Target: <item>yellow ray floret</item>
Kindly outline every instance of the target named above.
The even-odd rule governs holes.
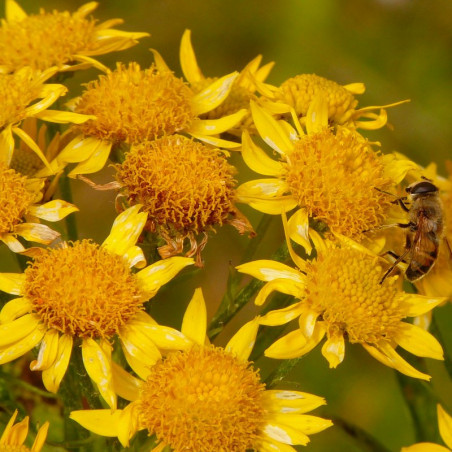
[[[274,261],[256,261],[238,266],[238,270],[267,282],[256,299],[256,304],[263,304],[270,293],[276,290],[295,297],[298,301],[289,307],[272,311],[260,318],[260,323],[267,325],[282,325],[298,317],[299,328],[279,339],[265,351],[267,356],[279,359],[294,358],[308,353],[326,336],[321,352],[333,368],[343,361],[345,354],[345,339],[362,345],[371,355],[384,364],[412,377],[429,380],[429,376],[415,369],[396,352],[397,345],[417,356],[444,359],[441,344],[429,333],[419,327],[404,321],[407,317],[414,317],[430,311],[445,299],[406,293],[400,290],[397,275],[380,282],[385,271],[383,260],[357,245],[353,248],[345,245],[341,248],[334,246],[326,247],[323,252],[318,248],[317,258],[303,263],[303,272]]]
[[[145,340],[151,340],[154,321],[144,313],[144,302],[155,295],[159,288],[168,282],[185,266],[193,264],[193,259],[177,257],[157,262],[146,267],[143,253],[135,244],[145,225],[147,216],[139,205],[130,208],[117,217],[105,242],[100,246],[88,240],[64,243],[58,248],[42,249],[34,254],[33,260],[23,274],[0,274],[0,290],[21,296],[8,302],[0,312],[0,364],[9,362],[21,356],[34,347],[39,346],[38,357],[30,364],[31,370],[41,370],[44,385],[50,392],[57,392],[70,361],[74,340],[81,340],[81,350],[84,366],[107,404],[113,409],[116,405],[116,396],[113,387],[111,352],[111,341],[117,336],[131,367],[140,375],[142,368],[140,358],[144,357],[156,360],[161,356],[158,351],[153,355]],[[175,344],[187,343],[186,339],[169,334]],[[131,272],[132,265],[142,269],[136,273]]]
[[[291,445],[308,444],[310,434],[322,431],[332,425],[329,420],[304,414],[326,403],[323,398],[297,391],[279,390],[267,390],[260,381],[258,372],[252,369],[248,359],[254,344],[259,324],[258,319],[248,322],[233,336],[224,349],[208,344],[206,336],[206,309],[201,290],[197,289],[186,311],[182,326],[182,335],[188,341],[188,345],[172,344],[170,340],[161,340],[159,347],[173,351],[166,358],[151,362],[146,377],[141,376],[140,380],[118,369],[115,378],[118,393],[129,397],[132,402],[125,409],[112,412],[107,410],[73,411],[70,417],[89,430],[104,436],[116,436],[125,448],[138,430],[146,429],[150,435],[155,434],[158,442],[157,450],[162,450],[166,445],[176,452],[189,449],[204,452],[215,450],[241,451],[251,449],[258,451],[296,451]],[[156,324],[155,329],[162,329],[166,334],[169,329]]]
[[[54,66],[60,71],[84,69],[93,65],[104,71],[106,67],[91,57],[121,50],[124,50],[137,44],[138,40],[149,35],[148,33],[134,32],[127,32],[111,28],[122,23],[122,19],[113,19],[100,23],[88,16],[98,7],[98,2],[90,2],[83,5],[74,13],[57,11],[45,12],[42,8],[38,14],[29,15],[13,0],[6,0],[6,17],[2,22],[0,29],[0,67],[4,70],[13,70],[28,66],[34,69],[44,70]]]

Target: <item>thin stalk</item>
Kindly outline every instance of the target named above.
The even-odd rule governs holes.
[[[450,378],[452,379],[452,359],[448,351],[444,348],[444,344],[446,343],[444,339],[436,318],[436,311],[432,311],[432,317],[430,327],[430,331],[438,340],[442,344],[443,348],[444,356],[444,364],[445,368],[448,373]]]
[[[61,193],[62,199],[70,203],[73,203],[73,199],[71,185],[71,179],[67,176],[68,172],[66,168],[63,175],[62,174],[59,180],[59,186]],[[76,216],[72,215],[69,215],[65,217],[66,230],[67,240],[74,241],[78,239],[78,234],[76,220]]]

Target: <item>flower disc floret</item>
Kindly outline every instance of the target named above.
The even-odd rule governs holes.
[[[57,330],[65,334],[82,338],[110,338],[142,308],[143,296],[136,278],[131,272],[125,259],[87,240],[75,242],[65,247],[43,251],[25,271],[25,295],[32,305],[35,312],[47,328]]]
[[[326,324],[330,336],[347,334],[351,343],[372,344],[377,344],[383,341],[390,341],[396,338],[400,329],[400,322],[405,316],[404,294],[399,290],[396,278],[387,278],[384,284],[380,284],[382,273],[382,267],[378,264],[377,259],[352,249],[341,249],[337,248],[308,264],[306,288],[306,300],[310,305],[312,310],[321,314]]]
[[[336,134],[329,129],[302,137],[288,157],[287,171],[285,177],[293,196],[299,205],[307,209],[309,215],[328,224],[331,230],[351,237],[359,237],[363,231],[379,226],[383,221],[391,204],[391,197],[381,192],[389,186],[390,180],[384,177],[384,168],[380,155],[373,151],[365,140],[358,135],[340,127]]]
[[[280,100],[292,106],[295,110],[298,116],[306,116],[309,108],[313,100],[319,95],[324,97],[328,104],[328,116],[329,120],[337,124],[343,124],[351,117],[358,103],[351,92],[344,87],[335,82],[313,74],[300,74],[283,82],[280,87],[278,95]]]
[[[2,206],[0,214],[0,234],[11,232],[17,224],[21,223],[23,218],[31,204],[34,202],[35,195],[26,189],[26,177],[22,176],[14,170],[9,168],[0,162],[0,205]]]
[[[223,349],[213,347],[194,347],[188,351],[172,353],[166,359],[155,364],[142,390],[139,403],[141,424],[151,432],[155,433],[158,439],[171,447],[176,452],[189,451],[206,452],[216,451],[243,452],[252,448],[265,423],[264,395],[265,387],[260,381],[258,373],[249,367],[249,363],[240,361]]]
[[[98,80],[89,82],[85,91],[77,102],[76,111],[80,113],[95,115],[98,119],[88,121],[79,127],[85,136],[92,136],[102,140],[132,143],[148,139],[152,140],[167,134],[172,134],[189,126],[195,117],[191,104],[193,93],[183,80],[175,77],[171,71],[159,72],[154,66],[143,71],[137,63],[132,63],[127,66],[118,63],[116,70],[100,76]]]
[[[117,179],[126,189],[130,205],[138,203],[143,205],[143,210],[149,213],[149,220],[156,226],[162,226],[167,229],[174,229],[180,233],[193,232],[197,233],[202,232],[215,225],[222,225],[235,210],[233,202],[235,195],[234,188],[235,184],[234,175],[235,170],[217,150],[182,136],[175,135],[136,145],[127,153],[125,161],[117,168]]]
[[[95,25],[95,20],[91,18],[86,18],[76,14],[55,11],[47,13],[42,9],[39,14],[27,16],[21,20],[9,21],[4,21],[0,29],[0,64],[16,68],[27,66],[37,69],[43,70],[52,66],[60,66],[72,60],[72,56],[76,54],[82,49],[89,50],[90,44],[94,41]]]

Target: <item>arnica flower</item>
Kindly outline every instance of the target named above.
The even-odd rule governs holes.
[[[359,239],[364,231],[373,229],[388,221],[394,198],[382,192],[390,190],[402,180],[409,168],[416,167],[414,163],[404,160],[397,160],[390,155],[384,156],[374,151],[368,142],[356,132],[340,127],[335,131],[328,127],[325,102],[312,104],[306,125],[307,135],[297,123],[298,134],[287,122],[275,120],[268,111],[252,102],[251,109],[256,127],[261,137],[281,158],[277,161],[273,159],[251,139],[250,135],[245,131],[242,140],[242,156],[249,167],[256,172],[271,177],[253,180],[243,183],[237,190],[238,201],[243,202],[262,212],[269,214],[278,214],[299,208],[289,221],[289,230],[301,232],[297,237],[305,237],[302,245],[309,249],[309,233],[308,220],[310,216],[326,224],[332,232]],[[293,233],[294,241],[299,241]]]
[[[401,452],[452,452],[452,417],[446,412],[442,406],[438,404],[437,407],[438,425],[440,434],[442,439],[447,447],[442,446],[437,444],[425,442],[415,444],[408,447],[402,447]]]
[[[77,207],[63,200],[53,200],[40,205],[43,195],[44,179],[30,178],[23,176],[0,161],[0,203],[2,207],[0,211],[0,241],[5,243],[13,252],[31,254],[33,249],[27,250],[17,238],[18,235],[26,240],[43,244],[49,244],[61,235],[46,225],[39,222],[41,220],[55,222],[64,218],[72,212],[78,211]]]
[[[55,67],[41,72],[35,71],[27,67],[12,73],[0,73],[0,90],[2,102],[2,108],[0,114],[0,161],[10,164],[14,149],[14,134],[31,148],[45,164],[49,165],[42,151],[33,139],[20,127],[23,120],[27,118],[34,118],[46,121],[60,123],[81,123],[93,117],[75,113],[48,109],[58,98],[67,93],[67,88],[60,84],[44,83],[57,72]]]
[[[40,452],[46,440],[48,430],[49,426],[49,422],[45,422],[39,429],[35,439],[31,448],[26,447],[24,444],[27,438],[29,427],[29,417],[27,416],[21,421],[14,425],[18,412],[16,410],[10,419],[0,439],[0,450],[5,451],[36,452]]]
[[[116,397],[112,387],[111,362],[112,341],[118,336],[125,356],[134,371],[135,356],[142,345],[143,331],[146,327],[148,318],[144,312],[143,303],[154,295],[162,285],[169,281],[184,267],[193,263],[191,258],[177,257],[157,262],[144,268],[137,273],[132,273],[130,268],[134,266],[142,267],[146,264],[142,251],[135,243],[146,222],[146,214],[138,212],[141,206],[134,206],[118,216],[114,223],[110,234],[101,246],[87,240],[65,243],[59,248],[42,250],[22,274],[0,273],[0,290],[20,297],[7,302],[0,313],[0,365],[9,362],[23,355],[34,347],[40,345],[37,359],[31,362],[30,369],[42,371],[43,385],[51,392],[56,392],[69,364],[73,345],[80,345],[85,369],[110,407],[116,407]]]
[[[241,109],[249,109],[249,104],[250,100],[256,100],[256,86],[255,81],[264,83],[275,63],[271,62],[259,67],[263,57],[259,55],[245,66],[233,83],[229,94],[225,100],[216,108],[202,115],[207,119],[217,119],[229,114],[235,113]],[[186,29],[181,40],[180,53],[180,60],[183,73],[186,79],[190,84],[192,90],[196,93],[202,90],[207,86],[219,78],[213,77],[205,77],[198,64],[191,42],[191,31]],[[236,126],[228,130],[228,133],[240,135],[242,128],[251,126],[252,122],[249,112]]]
[[[224,348],[210,345],[206,335],[206,309],[201,290],[197,289],[185,313],[181,330],[188,343],[182,351],[173,351],[164,358],[148,364],[144,374],[139,374],[140,379],[135,378],[123,371],[115,375],[118,394],[133,402],[120,411],[105,410],[73,411],[70,417],[86,428],[100,435],[118,438],[125,448],[137,430],[146,429],[150,435],[155,434],[159,445],[152,450],[160,452],[168,445],[174,452],[190,451],[203,452],[221,451],[242,452],[250,450],[265,452],[296,452],[292,445],[306,445],[309,441],[309,435],[323,430],[332,425],[331,421],[305,414],[325,403],[323,398],[302,392],[286,390],[267,390],[248,360],[254,344],[258,328],[257,318],[247,323],[235,334]],[[170,351],[175,349],[169,341],[161,342],[161,347]],[[155,324],[155,329],[163,328],[162,333],[169,329]]]
[[[260,306],[274,290],[296,297],[298,301],[291,306],[270,312],[261,318],[260,323],[267,325],[281,325],[298,318],[299,328],[283,336],[266,350],[266,356],[279,359],[288,359],[301,356],[309,352],[326,336],[326,340],[322,348],[322,353],[333,369],[343,361],[345,352],[345,337],[352,343],[361,344],[372,356],[384,364],[414,378],[429,380],[430,376],[417,370],[401,357],[396,350],[398,346],[417,356],[443,360],[442,346],[430,333],[419,327],[404,321],[407,317],[415,317],[430,311],[446,299],[406,293],[401,290],[397,275],[388,277],[381,283],[385,270],[382,259],[373,255],[365,248],[349,240],[349,246],[317,246],[317,258],[311,261],[304,261],[295,254],[298,270],[272,260],[263,260],[247,263],[236,267],[241,272],[246,273],[266,282],[254,302]]]
[[[327,118],[329,126],[342,126],[352,129],[361,129],[374,130],[385,126],[387,122],[387,114],[385,108],[392,107],[408,101],[401,101],[386,105],[357,108],[358,102],[354,96],[365,93],[365,87],[363,83],[354,83],[343,86],[333,81],[314,74],[301,74],[287,80],[277,87],[262,83],[257,83],[258,88],[267,100],[262,99],[266,106],[276,114],[283,114],[286,118],[290,112],[292,117],[297,117],[303,125],[308,120],[309,113],[312,103],[321,98],[326,99],[328,105]]]
[[[103,168],[113,146],[123,143],[130,144],[151,140],[176,133],[186,133],[196,138],[224,147],[232,145],[236,147],[240,145],[213,137],[232,127],[242,119],[247,111],[243,110],[216,120],[201,120],[199,116],[217,107],[227,96],[238,73],[230,74],[219,79],[197,94],[181,79],[176,77],[166,66],[159,55],[156,59],[157,64],[143,71],[137,63],[132,63],[127,66],[119,63],[115,71],[109,71],[98,80],[88,83],[83,95],[74,100],[75,111],[81,114],[94,115],[96,119],[86,122],[74,131],[77,135],[58,156],[51,166],[56,170],[68,163],[79,163],[68,175],[74,177],[79,174],[88,174],[96,172]]]
[[[91,57],[129,48],[138,43],[138,39],[149,36],[149,33],[127,32],[111,28],[122,23],[122,19],[113,19],[96,24],[96,20],[86,17],[97,8],[98,2],[90,2],[83,5],[75,13],[54,11],[48,13],[41,9],[39,14],[29,15],[13,0],[6,0],[6,17],[2,22],[0,29],[0,68],[8,70],[15,70],[26,66],[39,70],[44,70],[54,66],[60,71],[76,70],[94,66],[104,71],[105,67]]]
[[[123,163],[116,166],[118,183],[122,188],[122,193],[127,199],[127,205],[142,204],[144,211],[148,213],[148,229],[158,234],[167,243],[159,248],[160,255],[164,258],[184,252],[184,242],[189,241],[187,256],[196,256],[197,264],[201,264],[200,253],[207,242],[207,233],[216,227],[225,224],[231,224],[242,234],[246,232],[253,233],[253,229],[246,218],[235,208],[235,168],[228,163],[224,155],[218,150],[180,135],[174,135],[134,145],[127,154]],[[203,239],[198,243],[198,238],[202,233]]]

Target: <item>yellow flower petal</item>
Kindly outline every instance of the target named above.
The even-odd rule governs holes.
[[[321,418],[316,416],[301,414],[287,414],[276,414],[272,415],[272,419],[274,419],[279,425],[283,426],[287,426],[304,433],[305,434],[309,435],[317,433],[333,425],[330,420]]]
[[[63,200],[53,200],[42,205],[30,206],[28,213],[38,218],[43,219],[47,221],[54,222],[58,221],[64,218],[71,213],[79,210],[77,207]]]
[[[262,175],[279,177],[282,174],[283,170],[282,164],[268,156],[259,146],[257,146],[251,138],[248,130],[244,130],[242,136],[242,157],[249,168]]]
[[[17,127],[13,127],[12,129],[13,133],[17,135],[31,150],[37,154],[37,155],[49,170],[52,170],[49,163],[46,158],[42,151],[32,138],[24,131],[21,129]]]
[[[88,430],[102,436],[111,437],[118,437],[119,423],[121,416],[123,410],[118,409],[114,411],[106,409],[102,410],[86,410],[72,411],[69,417]]]
[[[64,149],[58,154],[57,159],[59,162],[70,163],[76,163],[87,160],[97,149],[101,142],[99,139],[92,137],[88,137],[84,138],[83,135],[78,135],[66,145]]]
[[[146,260],[142,250],[139,246],[132,246],[125,252],[123,256],[126,260],[128,263],[130,268],[134,267],[141,268],[145,267],[146,265]]]
[[[149,336],[144,333],[140,328],[123,328],[119,335],[123,351],[127,361],[133,370],[144,380],[145,380],[150,371],[150,367],[161,358],[161,354],[156,346]]]
[[[59,387],[68,367],[72,351],[73,340],[72,336],[63,334],[59,337],[58,344],[58,349],[56,358],[52,366],[42,372],[42,378],[45,388],[50,392],[54,393],[58,392]]]
[[[287,334],[273,343],[270,347],[266,349],[265,356],[272,358],[279,359],[291,359],[297,357],[302,356],[304,348],[307,343],[307,339],[305,337],[299,329],[297,329]]]
[[[436,338],[428,332],[418,326],[400,321],[398,328],[398,332],[396,340],[397,344],[403,348],[416,356],[425,357],[442,360],[444,359],[442,346]]]
[[[12,129],[11,125],[7,125],[0,133],[0,162],[4,163],[9,167],[13,155],[14,147],[14,139],[12,133]]]
[[[46,441],[47,436],[50,423],[47,421],[39,428],[38,432],[31,448],[31,452],[40,452]]]
[[[308,109],[306,116],[306,129],[309,135],[314,134],[321,131],[326,127],[328,127],[328,103],[326,99],[320,95],[316,95],[313,99]]]
[[[51,229],[50,227],[44,224],[36,223],[21,223],[15,227],[15,233],[21,236],[26,240],[44,244],[49,244],[55,240],[60,237],[60,233]]]
[[[70,177],[74,177],[80,174],[91,174],[101,170],[105,165],[110,153],[112,146],[112,142],[106,141],[100,141],[98,146],[88,159],[79,163],[68,175]]]
[[[139,212],[142,206],[138,204],[127,209],[117,216],[112,226],[110,233],[101,246],[113,253],[123,256],[129,249],[135,245],[147,221],[147,213],[143,212]]]
[[[0,348],[0,365],[11,361],[23,355],[37,345],[42,339],[45,332],[44,328],[36,327],[33,331],[22,339],[5,348]]]
[[[84,366],[89,376],[95,383],[102,397],[105,401],[112,409],[116,409],[117,398],[114,391],[111,366],[110,347],[104,340],[103,346],[99,345],[96,341],[90,338],[87,338],[82,340],[82,354]]]
[[[4,234],[0,235],[0,241],[1,241],[6,244],[11,251],[15,253],[21,253],[25,251],[25,247],[21,244],[19,240],[15,238],[12,234],[6,233],[8,234]]]
[[[310,441],[309,437],[297,429],[287,426],[283,424],[279,424],[272,419],[268,424],[264,426],[263,431],[268,437],[275,440],[285,444],[296,445],[307,445]]]
[[[423,443],[418,443],[411,446],[406,447],[402,447],[401,452],[450,452],[450,449],[447,448],[443,446],[432,443],[422,442]]]
[[[283,155],[289,154],[294,149],[294,145],[278,122],[266,110],[262,108],[255,102],[251,102],[250,105],[252,114],[257,130],[264,141],[273,149],[277,152]]]
[[[190,130],[186,130],[192,137],[204,142],[210,144],[215,147],[225,149],[238,150],[240,147],[240,143],[238,142],[226,140],[211,136],[207,135],[203,135],[191,133]],[[223,153],[227,153],[224,150]]]
[[[38,360],[33,360],[30,364],[30,369],[34,371],[39,371],[45,370],[51,367],[54,363],[57,357],[58,353],[59,341],[59,337],[60,333],[54,329],[50,329],[46,331],[41,343],[37,359]]]
[[[275,441],[268,437],[265,438],[267,439],[260,439],[258,444],[258,448],[259,452],[296,452],[296,449],[295,449],[291,446],[287,444],[282,443],[276,440],[277,441]]]
[[[229,341],[225,348],[225,350],[236,356],[237,359],[241,361],[247,361],[251,353],[254,346],[259,326],[259,317],[256,318],[242,326]]]
[[[287,307],[270,311],[259,319],[259,323],[262,325],[272,326],[283,325],[300,316],[305,309],[304,302],[299,302],[294,304]],[[275,280],[278,281],[283,281],[281,280]]]
[[[305,281],[305,275],[295,269],[277,261],[267,260],[257,260],[249,263],[242,264],[236,267],[239,272],[248,274],[262,281],[272,281],[278,279],[290,280],[303,286]]]
[[[407,316],[412,317],[416,317],[424,314],[431,311],[435,307],[446,301],[448,297],[433,297],[416,294],[408,294],[404,299],[404,303],[408,304]]]
[[[9,301],[5,304],[1,310],[0,315],[0,324],[5,324],[14,320],[26,314],[31,312],[33,308],[31,303],[25,296],[20,298],[16,298]]]
[[[297,298],[302,298],[304,295],[304,284],[296,282],[286,279],[276,279],[267,283],[259,292],[255,299],[255,305],[260,306],[265,302],[272,292],[276,291],[290,295],[291,295]]]
[[[34,114],[33,116],[39,119],[55,123],[63,124],[72,123],[77,124],[81,124],[91,119],[95,120],[97,116],[81,114],[73,112],[53,110],[48,109]]]
[[[343,361],[345,353],[345,344],[343,334],[339,334],[335,337],[331,337],[326,340],[322,348],[322,355],[328,360],[330,368],[335,368]]]
[[[117,364],[114,362],[112,362],[112,371],[114,388],[116,393],[121,397],[127,400],[132,401],[137,400],[139,397],[140,391],[143,384],[143,381],[133,376],[127,372]]]
[[[7,293],[15,295],[23,295],[23,288],[25,281],[25,275],[22,273],[0,273],[0,290]]]
[[[441,405],[437,405],[438,423],[440,434],[443,440],[448,447],[452,450],[452,417],[443,409]]]
[[[207,327],[207,314],[206,307],[201,288],[196,288],[193,296],[184,314],[181,331],[184,335],[196,344],[203,346],[205,342]]]
[[[195,264],[193,258],[180,257],[179,255],[162,260],[158,261],[139,271],[136,275],[140,281],[141,286],[143,290],[148,296],[149,298],[155,295],[161,286],[165,284],[176,276],[184,267]]]
[[[33,332],[41,322],[34,314],[27,314],[19,318],[8,323],[0,325],[0,348],[11,347],[15,343],[23,339],[33,333]]]
[[[248,111],[245,109],[241,109],[235,113],[216,119],[205,120],[201,119],[196,120],[192,123],[187,131],[188,133],[198,135],[214,135],[222,133],[227,131],[234,127],[237,124],[247,115]]]
[[[158,51],[154,49],[150,49],[153,54],[156,67],[159,72],[172,72],[161,55]]]
[[[409,171],[418,169],[418,165],[414,162],[404,157],[399,154],[394,153],[392,154],[387,154],[382,156],[384,168],[384,176],[392,180],[397,184],[401,182],[405,177]]]
[[[307,393],[297,391],[283,390],[267,390],[262,394],[266,405],[271,413],[276,412],[283,414],[291,413],[292,414],[302,414],[313,410],[318,407],[326,404],[325,399],[321,397]]]
[[[204,79],[204,77],[198,65],[194,50],[193,49],[191,41],[191,30],[186,29],[183,34],[181,41],[180,50],[180,62],[182,71],[186,80],[191,84],[198,82]]]
[[[5,9],[5,16],[7,21],[9,22],[20,21],[26,18],[27,16],[26,12],[13,0],[6,0]]]
[[[212,110],[219,106],[229,94],[234,81],[238,75],[238,72],[234,72],[220,78],[198,93],[192,98],[192,109],[194,114],[199,116]]]

